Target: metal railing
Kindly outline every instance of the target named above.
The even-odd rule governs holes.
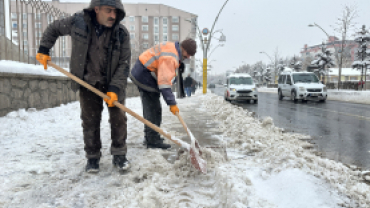
[[[64,18],[68,16],[68,14],[49,4],[40,0],[0,0],[0,21],[4,21],[0,25],[0,60],[10,60],[33,64],[38,64],[35,57],[40,44],[42,34],[48,24],[55,20]],[[58,39],[54,47],[51,51],[50,55],[53,61],[63,66],[65,66],[69,58],[65,54],[67,50],[65,38],[63,37]]]

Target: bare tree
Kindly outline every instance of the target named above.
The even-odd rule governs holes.
[[[303,71],[308,71],[308,66],[310,66],[312,61],[314,60],[314,57],[310,54],[308,55],[306,55],[303,60],[302,63],[302,67],[301,67]]]
[[[274,66],[273,70],[274,74],[274,85],[275,83],[276,78],[279,74],[278,65],[279,65],[280,53],[278,48],[277,46],[274,52],[274,64],[273,62]]]
[[[343,60],[346,56],[348,59],[348,57],[345,53],[349,50],[345,48],[351,47],[347,44],[347,38],[349,34],[349,32],[355,28],[356,24],[354,20],[358,15],[357,7],[354,5],[350,5],[352,6],[345,5],[342,11],[341,17],[339,17],[337,21],[333,27],[335,32],[340,34],[341,38],[342,38],[340,42],[340,48],[338,51],[334,46],[335,51],[334,55],[337,61],[338,67],[339,65],[338,89],[340,88],[341,84],[341,76]],[[339,53],[343,54],[339,56]],[[347,62],[345,58],[344,62]]]

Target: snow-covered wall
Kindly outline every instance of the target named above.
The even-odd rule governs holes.
[[[78,97],[75,92],[72,91],[71,86],[72,81],[65,77],[47,76],[26,74],[6,73],[0,72],[0,116],[3,116],[12,111],[22,108],[26,109],[31,108],[41,109],[59,106],[61,104],[65,104],[72,101],[76,101]]]
[[[22,108],[26,109],[31,108],[41,109],[54,107],[78,100],[78,92],[74,92],[71,88],[72,80],[54,69],[50,68],[46,71],[39,65],[26,64],[12,61],[4,61],[0,61],[0,116],[4,116],[8,113]],[[130,97],[139,96],[139,92],[136,86],[132,82],[128,82],[126,92],[126,97]]]

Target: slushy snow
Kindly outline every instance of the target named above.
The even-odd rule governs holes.
[[[191,166],[188,153],[178,154],[173,150],[168,151],[143,148],[143,124],[128,115],[128,157],[132,167],[129,172],[120,172],[112,167],[110,151],[110,131],[107,108],[104,108],[101,127],[102,155],[100,162],[100,173],[90,174],[84,172],[85,161],[79,103],[75,102],[55,108],[40,110],[31,109],[12,112],[0,119],[0,141],[2,161],[0,165],[0,207],[132,207],[155,208],[202,207],[253,208],[260,207],[303,208],[370,207],[370,188],[361,181],[360,172],[349,168],[337,162],[316,156],[313,149],[307,148],[309,136],[283,133],[281,129],[275,126],[271,117],[261,121],[255,119],[252,113],[223,101],[223,98],[210,93],[202,96],[199,92],[190,98],[178,100],[180,111],[196,99],[200,99],[202,104],[199,108],[193,109],[194,114],[210,114],[219,125],[219,129],[225,134],[220,138],[227,146],[227,158],[211,149],[203,148],[204,157],[207,161],[208,174],[202,174]],[[177,118],[170,113],[163,101],[163,129],[177,138],[186,135],[185,131],[175,132],[170,128],[175,124],[181,126]],[[140,98],[126,98],[126,106],[142,116],[142,108]],[[174,156],[179,158],[172,163],[166,159]]]

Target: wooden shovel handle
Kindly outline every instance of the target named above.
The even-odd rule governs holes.
[[[171,135],[167,133],[166,133],[160,128],[129,109],[122,104],[116,101],[112,103],[117,107],[121,109],[137,119],[157,132],[173,142],[180,146],[182,145],[177,141],[171,139]],[[81,85],[85,87],[95,93],[101,97],[106,99],[110,99],[110,97],[93,87],[77,77],[70,73],[66,71],[62,68],[50,61],[49,60],[48,65],[56,69],[67,76]]]
[[[180,113],[176,112],[176,115],[183,126],[183,127],[187,133],[190,138],[190,134],[189,134],[187,126],[182,118],[179,114]]]

